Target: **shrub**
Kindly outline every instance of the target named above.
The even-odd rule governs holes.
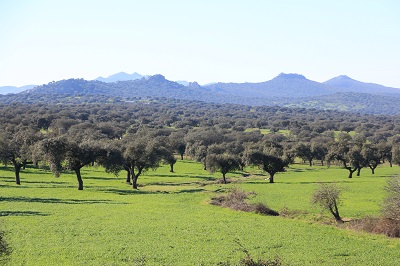
[[[400,177],[396,177],[398,178],[394,178],[388,179],[386,188],[385,189],[388,193],[388,195],[385,200],[382,211],[383,211],[383,214],[386,219],[393,220],[393,222],[397,222],[400,223]]]
[[[279,213],[271,209],[264,204],[260,203],[255,204],[247,203],[246,200],[250,195],[255,195],[255,192],[245,192],[242,190],[237,189],[233,189],[230,193],[224,196],[215,197],[211,199],[211,204],[220,206],[233,209],[234,210],[249,212],[255,212],[260,214],[267,215],[278,216]]]
[[[260,203],[256,203],[258,204],[253,205],[255,209],[255,212],[259,214],[274,216],[279,216],[279,213],[271,209],[264,204]]]
[[[335,184],[321,183],[319,187],[314,193],[312,196],[312,203],[318,205],[324,209],[325,210],[329,210],[332,215],[333,215],[337,222],[343,223],[343,221],[341,217],[340,216],[338,209],[339,202],[339,198],[341,191],[339,187]]]
[[[400,237],[400,224],[392,219],[388,219],[384,217],[367,217],[359,220],[353,221],[352,221],[349,226],[351,229],[364,231],[369,233],[382,234],[383,234],[390,237]]]

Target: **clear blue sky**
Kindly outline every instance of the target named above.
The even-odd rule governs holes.
[[[361,81],[378,83],[388,86],[400,88],[400,1],[396,0],[291,0],[112,0],[0,0],[0,86],[10,85],[19,86],[30,84],[41,84],[68,78],[78,78],[93,79],[99,76],[107,76],[122,71],[129,73],[137,72],[141,74],[163,74],[167,79],[197,81],[201,84],[212,82],[256,82],[270,80],[281,72],[302,74],[310,79],[322,82],[333,77],[344,74]]]

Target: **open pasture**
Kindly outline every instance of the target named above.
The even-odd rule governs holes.
[[[202,165],[191,161],[177,161],[174,174],[169,172],[169,167],[164,166],[139,177],[139,190],[134,190],[124,182],[124,172],[118,177],[105,173],[102,168],[86,168],[82,171],[85,187],[84,191],[78,191],[75,174],[64,174],[58,178],[37,169],[29,168],[21,172],[21,186],[14,185],[13,169],[0,166],[0,224],[13,251],[8,261],[10,265],[216,265],[221,262],[230,262],[234,265],[245,256],[241,246],[245,247],[253,258],[273,259],[277,257],[286,265],[400,265],[400,240],[353,231],[325,223],[332,218],[310,204],[310,196],[320,182],[337,182],[343,189],[342,204],[340,208],[341,215],[349,219],[355,219],[371,215],[379,215],[379,209],[385,195],[384,188],[387,178],[400,174],[400,167],[379,166],[373,176],[368,168],[362,170],[361,177],[347,178],[347,171],[336,167],[307,166],[298,164],[292,165],[286,172],[276,174],[276,184],[269,184],[266,176],[257,170],[249,168],[245,178],[242,173],[226,174],[231,183],[225,185],[217,183],[220,173],[211,174],[202,169]],[[293,218],[263,216],[258,214],[235,211],[208,204],[211,198],[234,187],[258,193],[249,200],[253,202],[261,202],[278,211],[285,209],[301,213]]]

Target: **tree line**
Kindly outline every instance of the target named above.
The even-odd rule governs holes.
[[[126,172],[126,180],[134,188],[138,188],[138,179],[145,171],[156,168],[163,163],[170,165],[172,172],[177,158],[183,159],[185,155],[196,161],[202,162],[205,170],[221,173],[224,182],[226,182],[226,174],[236,170],[243,170],[247,166],[256,166],[269,174],[269,180],[273,184],[275,174],[282,171],[298,158],[311,165],[317,163],[329,165],[333,163],[342,165],[349,173],[349,179],[355,174],[360,175],[362,168],[369,168],[373,173],[380,163],[400,164],[400,129],[398,125],[399,117],[391,116],[383,117],[325,111],[271,107],[252,107],[236,105],[223,105],[160,99],[145,99],[134,103],[67,105],[40,104],[36,105],[3,105],[0,118],[1,131],[0,140],[0,159],[5,164],[10,164],[14,167],[16,183],[20,184],[20,172],[27,164],[48,167],[55,176],[59,176],[64,170],[71,170],[76,174],[79,190],[83,189],[83,182],[80,171],[85,166],[96,164],[103,166],[109,172],[117,174],[122,170]],[[269,134],[262,134],[264,129],[269,129]],[[282,130],[286,130],[286,134],[281,134]]]

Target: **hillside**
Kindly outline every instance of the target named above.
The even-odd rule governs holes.
[[[90,98],[90,102],[97,101],[101,102],[108,101],[112,98],[119,97],[119,101],[123,101],[141,98],[152,98],[159,97],[219,103],[226,103],[259,106],[263,105],[270,106],[302,107],[307,108],[342,110],[371,114],[400,114],[400,107],[397,103],[400,98],[400,89],[390,88],[379,85],[360,82],[344,76],[335,78],[323,83],[316,82],[308,79],[302,75],[282,73],[271,80],[258,83],[218,83],[202,86],[195,82],[190,83],[186,86],[173,81],[167,80],[163,75],[156,75],[133,80],[127,80],[111,82],[104,82],[96,80],[89,81],[82,79],[73,79],[63,80],[39,86],[24,92],[16,96],[1,97],[1,101],[6,103],[15,102],[65,102],[63,96],[74,97],[79,96],[79,102],[89,98],[80,98],[85,95]]]
[[[26,90],[34,88],[34,87],[38,85],[26,85],[21,87],[9,86],[4,86],[0,87],[0,94],[21,93],[20,92],[26,91]]]
[[[382,86],[382,85],[371,83],[366,83],[355,80],[345,75],[340,76],[336,77],[324,82],[327,85],[336,88],[337,92],[352,92],[361,93],[380,94],[384,95],[385,94],[400,94],[400,89]]]
[[[291,98],[308,97],[331,94],[335,93],[336,91],[327,85],[309,80],[302,75],[294,74],[287,74],[281,73],[281,74],[269,81],[257,83],[217,83],[205,86],[203,87],[211,92],[230,94],[241,96],[246,95],[256,97],[287,97]]]

